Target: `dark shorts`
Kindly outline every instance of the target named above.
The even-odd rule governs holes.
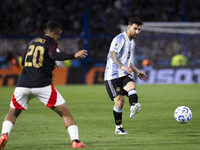
[[[114,96],[115,97],[118,95],[124,95],[128,96],[128,92],[123,89],[124,85],[125,87],[127,83],[132,81],[135,82],[133,79],[134,78],[130,75],[129,75],[119,78],[111,80],[109,80],[105,81],[106,89],[109,96],[112,101],[114,100]]]

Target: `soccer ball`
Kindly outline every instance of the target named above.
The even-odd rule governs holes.
[[[192,117],[192,113],[190,109],[191,108],[189,108],[185,106],[180,106],[176,108],[174,113],[174,117],[176,120],[177,121],[181,123],[186,123],[190,121]]]

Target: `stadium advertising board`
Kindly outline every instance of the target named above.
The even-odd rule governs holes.
[[[196,84],[200,84],[200,68],[166,68],[168,69],[158,68],[146,67],[140,70],[144,72],[148,75],[148,80],[146,81],[142,81],[138,79],[140,78],[136,78],[136,83],[139,84]],[[83,74],[83,70],[82,68],[76,69],[78,68],[60,68],[53,71],[53,76],[52,80],[54,85],[78,84],[82,84],[85,83],[89,85],[100,83],[104,83],[104,73],[105,67],[90,67],[86,74],[86,80],[84,83]],[[15,70],[3,69],[1,70],[0,71],[0,86],[12,86],[16,85],[17,80],[21,72],[21,70]]]
[[[146,81],[142,81],[137,78],[137,84],[192,84],[196,83],[200,84],[200,68],[177,68],[159,69],[155,69],[151,67],[147,67],[143,69],[140,69],[148,75],[148,80]]]
[[[195,83],[200,84],[200,68],[170,68],[166,69],[159,68],[161,69],[157,69],[150,67],[146,67],[140,70],[146,73],[148,77],[148,80],[146,81],[141,81],[137,76],[136,80],[136,83],[139,84],[193,84]],[[86,81],[87,84],[101,83],[105,82],[103,81],[104,71],[105,67],[93,67],[88,71]]]
[[[0,70],[0,87],[3,86],[15,86],[17,82],[19,75],[20,75],[22,70],[20,69],[13,70],[9,69],[4,69]],[[68,74],[69,69],[67,68],[60,68],[53,71],[53,76],[52,81],[54,85],[66,85],[69,72]]]

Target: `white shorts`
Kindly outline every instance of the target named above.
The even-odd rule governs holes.
[[[15,88],[14,93],[11,100],[10,107],[13,108],[22,110],[26,110],[28,105],[29,100],[36,97],[38,99],[49,108],[51,107],[58,106],[64,103],[65,103],[65,101],[59,92],[55,89],[53,85],[49,85],[49,86],[38,88],[33,88],[17,87]]]

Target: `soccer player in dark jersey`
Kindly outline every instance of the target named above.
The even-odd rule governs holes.
[[[10,109],[4,120],[2,127],[2,134],[0,138],[0,149],[4,149],[6,143],[7,143],[10,132],[17,118],[20,114],[22,110],[26,110],[28,105],[29,100],[34,97],[38,98],[40,101],[46,105],[46,107],[50,108],[60,115],[62,117],[65,126],[70,136],[72,143],[72,148],[77,148],[86,147],[86,145],[82,143],[79,139],[78,128],[75,123],[75,121],[65,103],[65,101],[58,91],[54,87],[52,83],[52,72],[55,68],[55,61],[61,61],[69,59],[74,59],[79,57],[84,58],[87,54],[87,50],[81,50],[73,54],[68,54],[64,52],[59,52],[57,40],[60,38],[62,31],[62,26],[60,22],[55,20],[50,20],[47,24],[46,29],[44,30],[46,34],[40,36],[36,38],[31,41],[27,50],[24,55],[22,60],[22,64],[24,67],[18,81],[12,97],[10,105]]]

